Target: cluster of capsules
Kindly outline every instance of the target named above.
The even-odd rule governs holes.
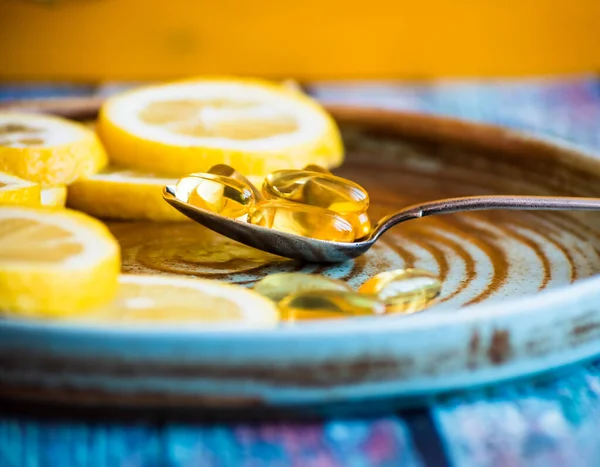
[[[243,220],[256,225],[302,236],[323,240],[342,242],[349,242],[366,237],[371,232],[371,224],[367,211],[369,204],[369,196],[365,189],[351,181],[334,175],[325,168],[315,165],[310,165],[301,170],[280,170],[267,175],[260,190],[245,177],[230,166],[221,164],[212,167],[205,173],[195,173],[182,178],[176,186],[176,197],[198,208],[206,209],[225,217]]]
[[[441,292],[441,283],[433,273],[420,269],[398,269],[378,274],[362,284],[358,291],[353,290],[347,283],[314,274],[307,274],[296,272],[271,274],[256,283],[254,287],[255,291],[277,303],[282,321],[291,321],[317,319],[323,319],[390,314],[410,314],[421,311],[433,304]]]
[[[367,213],[369,197],[365,189],[350,180],[335,176],[322,166],[310,165],[301,170],[279,170],[268,175],[264,180],[260,190],[244,176],[228,165],[219,164],[212,167],[205,173],[195,173],[182,178],[176,186],[176,196],[187,203],[223,216],[294,234],[328,241],[349,242],[369,236],[371,223]],[[283,321],[381,315],[390,313],[407,314],[418,312],[430,306],[440,294],[441,284],[436,275],[422,269],[399,269],[381,273],[368,280],[356,291],[344,282],[317,275],[296,272],[271,274],[255,284],[254,290],[276,302]]]

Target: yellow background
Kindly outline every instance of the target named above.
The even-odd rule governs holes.
[[[233,73],[305,79],[352,78],[426,78],[443,75],[462,76],[495,76],[587,72],[600,70],[600,0],[389,0],[246,0],[58,0],[46,5],[27,0],[0,0],[0,79],[162,79],[202,73]]]

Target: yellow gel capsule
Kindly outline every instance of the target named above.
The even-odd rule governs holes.
[[[229,218],[239,218],[247,214],[254,205],[254,196],[250,187],[244,182],[226,176],[207,173],[196,173],[181,179],[176,186],[176,197],[198,208],[205,209]]]
[[[365,212],[357,215],[355,214],[347,214],[343,216],[346,220],[350,222],[353,226],[355,234],[355,239],[358,240],[366,237],[370,234],[371,230],[371,222],[368,214]]]
[[[359,239],[367,237],[371,232],[372,225],[369,217],[367,213],[365,212],[357,215],[355,214],[345,214],[344,217],[347,220],[352,224],[355,230],[355,239]],[[307,171],[311,171],[320,173],[331,174],[331,172],[326,168],[314,164],[310,164],[305,166],[303,170]]]
[[[353,292],[353,289],[344,282],[332,279],[316,274],[308,274],[296,272],[280,273],[271,274],[257,282],[254,286],[254,291],[276,302],[278,302],[289,295],[296,293],[319,290],[329,290]]]
[[[247,184],[251,189],[254,195],[256,201],[262,200],[262,195],[257,187],[246,177],[234,168],[228,165],[224,164],[218,164],[211,167],[208,171],[208,173],[219,175],[232,178],[240,181]]]
[[[359,292],[365,294],[376,297],[385,303],[389,313],[402,313],[407,314],[420,311],[432,304],[441,291],[441,283],[436,275],[428,271],[420,269],[399,269],[381,273],[368,280],[360,287]]]
[[[354,292],[349,292],[325,290],[294,293],[283,299],[279,304],[280,316],[283,321],[290,321],[320,319],[345,318],[360,316],[372,316],[385,314],[385,305],[374,297]]]
[[[273,229],[297,235],[323,240],[342,242],[351,242],[355,239],[353,226],[339,214],[323,208],[284,201],[264,201],[255,205],[254,209],[248,217],[248,222],[259,226]]]
[[[303,170],[307,171],[311,171],[320,173],[331,174],[331,173],[327,168],[314,164],[310,164],[306,166],[305,166]]]
[[[354,182],[329,174],[305,170],[280,170],[270,174],[266,177],[262,187],[263,196],[268,199],[280,199],[328,209],[343,214],[353,213],[358,214],[366,211],[369,204],[369,198],[366,190]]]

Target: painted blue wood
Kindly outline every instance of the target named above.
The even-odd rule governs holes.
[[[67,467],[91,466],[108,467],[158,466],[257,467],[268,466],[297,467],[324,466],[362,467],[374,466],[393,467],[400,465],[419,467],[423,464],[410,441],[410,436],[402,420],[396,417],[388,417],[375,420],[348,420],[294,424],[266,423],[255,425],[215,425],[195,423],[153,423],[111,424],[53,420],[54,421],[24,420],[14,416],[5,416],[0,421],[0,463],[2,467],[54,466]]]
[[[546,467],[571,465],[576,466],[597,466],[600,458],[600,361],[577,369],[570,375],[545,384],[532,384],[528,383],[504,385],[487,392],[473,392],[469,397],[452,400],[433,406],[432,411],[450,456],[456,466],[535,466]]]

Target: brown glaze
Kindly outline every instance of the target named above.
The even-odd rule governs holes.
[[[510,335],[508,331],[504,330],[495,330],[492,335],[491,342],[487,352],[489,360],[494,364],[500,364],[509,359],[511,352]]]
[[[469,340],[468,351],[468,361],[467,365],[471,370],[477,366],[477,356],[479,352],[481,344],[481,337],[479,331],[475,330],[471,335]]]
[[[113,394],[105,391],[85,389],[74,387],[68,388],[63,386],[59,389],[30,387],[22,385],[16,386],[4,386],[0,384],[0,398],[7,398],[17,400],[23,400],[74,406],[121,406],[134,408],[159,407],[167,408],[172,407],[182,408],[187,407],[221,408],[226,407],[236,409],[264,409],[264,402],[256,398],[250,398],[219,396],[208,396],[192,395],[186,396],[178,395],[174,396],[164,392],[148,393],[122,394],[116,403]]]
[[[598,320],[593,312],[590,312],[586,315],[580,316],[579,319],[575,320],[570,334],[572,343],[575,344],[587,341],[588,340],[600,336],[600,320]]]
[[[28,371],[37,373],[54,374],[66,373],[82,375],[91,374],[100,374],[117,377],[123,380],[133,380],[146,377],[170,378],[174,377],[180,380],[192,380],[200,377],[218,379],[224,381],[234,381],[244,378],[250,381],[273,384],[283,387],[324,387],[376,380],[389,380],[409,378],[414,361],[409,357],[403,360],[392,358],[367,356],[356,359],[351,362],[334,360],[322,361],[317,364],[275,366],[269,364],[233,367],[221,364],[201,365],[196,364],[155,362],[149,361],[142,365],[135,362],[105,360],[92,362],[78,356],[57,358],[51,356],[22,352],[17,356],[0,356],[0,366],[6,371]]]

